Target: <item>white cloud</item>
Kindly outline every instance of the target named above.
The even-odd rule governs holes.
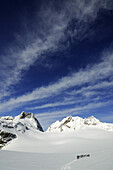
[[[27,28],[23,31],[22,29],[22,35],[18,35],[18,42],[14,42],[9,48],[4,51],[6,51],[2,58],[0,65],[0,77],[1,81],[0,83],[0,87],[2,90],[0,94],[1,99],[2,97],[10,95],[11,86],[14,85],[20,81],[23,75],[23,70],[24,72],[29,69],[31,65],[33,65],[37,59],[39,64],[43,57],[45,57],[46,52],[51,51],[59,50],[60,48],[60,41],[62,41],[67,38],[65,34],[65,30],[71,20],[71,19],[76,18],[80,23],[78,21],[78,24],[75,29],[73,33],[68,32],[70,36],[78,37],[80,39],[86,36],[84,24],[82,24],[82,22],[86,22],[88,27],[90,21],[94,20],[100,8],[106,8],[108,9],[113,8],[109,1],[103,0],[92,0],[87,2],[87,4],[85,0],[82,1],[78,0],[69,0],[71,1],[65,0],[67,1],[63,1],[61,9],[58,12],[52,3],[50,5],[49,3],[47,7],[44,6],[40,8],[40,11],[38,11],[36,17],[35,17],[33,25],[31,27],[25,23],[26,27]],[[104,69],[103,71],[108,71]],[[73,82],[75,80],[72,80],[72,84]],[[68,79],[68,83],[70,84],[69,81]],[[61,83],[59,83],[60,87]],[[82,70],[81,73],[82,75]],[[73,77],[74,79],[74,74]]]
[[[89,86],[89,90],[90,89],[92,88],[93,90],[93,84],[94,84],[94,88],[98,88],[99,87],[98,83],[101,82],[100,86],[101,85],[103,80],[103,88],[106,84],[109,87],[112,83],[109,82],[105,83],[105,79],[107,79],[111,76],[112,78],[113,74],[113,55],[109,53],[109,57],[107,54],[106,58],[99,63],[92,66],[88,66],[87,68],[74,73],[72,75],[64,77],[60,79],[56,82],[47,86],[43,86],[34,90],[33,91],[23,95],[16,98],[11,98],[7,101],[6,102],[0,103],[0,107],[1,111],[7,108],[11,109],[21,105],[24,105],[31,101],[43,99],[62,94],[62,93],[66,93],[67,90],[73,87],[75,87],[74,88],[83,86],[87,83]],[[92,84],[92,87],[90,87],[91,86]],[[97,83],[97,87],[96,85]]]
[[[113,120],[113,112],[112,112],[107,115],[99,115],[101,121],[106,122],[111,122],[112,124]]]
[[[95,95],[97,96],[92,99],[91,100],[95,101],[98,100],[104,99],[111,96],[113,94],[108,94],[108,91],[106,95],[106,88],[112,88],[113,86],[113,81],[108,82],[106,81],[102,81],[101,83],[93,84],[89,86],[80,88],[79,90],[73,90],[70,92],[66,92],[66,93],[68,97],[63,99],[63,103],[62,101],[58,102],[45,104],[37,106],[32,107],[28,107],[25,109],[29,110],[33,110],[46,108],[50,107],[63,106],[68,105],[81,103],[88,102],[88,100],[86,97],[89,97],[91,97]],[[77,96],[77,94],[80,94],[82,96],[86,96],[85,97],[85,98],[82,97],[82,99]],[[95,91],[99,89],[102,90],[104,89],[105,90],[104,92],[100,91]],[[89,98],[89,100],[91,99]],[[74,96],[76,97],[73,97]]]
[[[41,121],[42,125],[43,123],[45,128],[46,128],[50,126],[52,122],[53,124],[54,120],[58,120],[63,117],[65,116],[65,117],[70,115],[73,116],[74,114],[74,116],[79,114],[80,116],[80,114],[83,115],[84,113],[84,116],[87,112],[88,111],[90,110],[92,113],[89,114],[95,114],[93,113],[95,111],[93,110],[101,107],[105,108],[104,107],[108,105],[113,104],[113,102],[109,101],[105,102],[100,102],[90,103],[86,105],[79,107],[70,108],[56,111],[47,111],[43,113],[37,113],[36,115],[37,119]],[[107,115],[104,119],[104,117],[101,117],[101,120],[106,120],[108,119],[109,121],[109,118],[113,118],[113,116],[107,117]]]
[[[25,109],[29,110],[33,110],[46,108],[51,107],[62,106],[74,104],[76,103],[73,101],[69,101],[67,102],[66,101],[62,102],[50,103],[39,106],[33,107],[29,107]]]
[[[37,113],[37,116],[40,117],[47,117],[45,116],[49,117],[56,116],[56,115],[60,115],[64,116],[65,115],[70,115],[68,114],[72,115],[76,113],[76,115],[78,111],[80,114],[80,111],[84,111],[85,112],[87,110],[93,110],[97,108],[99,108],[103,106],[103,107],[109,104],[112,104],[113,102],[109,101],[105,102],[100,102],[90,103],[86,105],[79,107],[70,108],[61,110],[62,111],[57,110],[59,111],[50,111],[52,112],[47,111],[44,113]]]
[[[98,94],[96,93],[101,93],[101,91],[96,92],[98,91],[97,90],[101,89],[100,90],[102,89],[111,88],[113,87],[113,80],[109,81],[104,81],[94,84],[89,85],[85,87],[83,87],[78,90],[72,90],[71,92],[67,92],[68,95],[74,95],[81,94],[85,95],[86,93],[86,97],[89,92],[89,95]]]

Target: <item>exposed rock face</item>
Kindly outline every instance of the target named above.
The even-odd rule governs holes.
[[[84,120],[84,124],[89,125],[97,125],[101,122],[93,116],[92,116],[88,118],[85,118]]]
[[[15,139],[17,136],[14,134],[3,131],[0,130],[0,149],[6,145],[7,143],[13,139]]]
[[[32,129],[32,128],[43,132],[43,129],[39,122],[36,118],[33,113],[28,113],[22,112],[21,114],[15,117],[14,118],[10,116],[4,117],[0,117],[0,128],[10,129],[14,129],[18,131],[21,131],[22,133],[26,131],[27,130]]]
[[[61,122],[57,121],[50,126],[47,130],[49,132],[55,132],[70,131],[77,131],[84,128],[89,127],[94,127],[101,128],[101,129],[113,131],[113,124],[105,123],[100,122],[100,121],[93,116],[83,119],[79,117],[74,117],[70,116],[68,117],[63,119]]]
[[[36,118],[33,113],[28,113],[22,112],[21,114],[13,118],[14,117],[8,116],[4,117],[0,117],[0,148],[1,148],[7,144],[9,142],[14,139],[19,135],[16,134],[20,133],[24,133],[29,130],[31,129],[38,130],[43,132],[43,129],[39,122]]]
[[[18,119],[20,123],[21,121],[21,125],[22,123],[25,127],[26,125],[27,130],[31,128],[34,128],[38,130],[43,132],[43,129],[39,122],[36,118],[33,113],[28,113],[22,112],[20,115],[15,117],[14,119],[15,123],[17,121],[18,123]]]
[[[63,126],[66,126],[68,128],[72,128],[68,125],[69,123],[70,121],[71,123],[72,117],[71,115],[70,117],[68,117],[59,127],[61,132],[62,130],[63,132]]]

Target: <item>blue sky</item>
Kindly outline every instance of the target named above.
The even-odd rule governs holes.
[[[49,0],[44,0],[34,1],[24,0],[10,1],[8,0],[4,2],[1,2],[0,9],[0,71],[0,116],[9,115],[14,116],[20,114],[23,110],[27,112],[33,112],[41,123],[45,130],[51,123],[57,120],[60,120],[65,117],[70,115],[75,116],[80,116],[84,118],[93,115],[102,121],[113,122],[113,23],[113,4],[112,0],[92,0],[88,1],[84,0],[65,0],[61,1]]]

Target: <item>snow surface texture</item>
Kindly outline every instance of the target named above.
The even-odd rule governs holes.
[[[113,170],[113,132],[111,128],[106,128],[108,125],[112,127],[112,124],[105,124],[107,123],[102,124],[99,120],[93,117],[87,118],[87,119],[67,117],[67,118],[58,123],[56,130],[57,131],[53,131],[41,132],[35,128],[31,128],[30,130],[25,131],[25,133],[21,133],[20,131],[16,131],[17,138],[13,140],[6,146],[0,151],[0,168],[3,170],[25,170],[25,169],[29,170],[33,169],[34,170]],[[86,155],[90,153],[90,157],[88,157],[77,159],[77,155]],[[59,127],[63,123],[62,129],[64,131],[60,132]],[[74,127],[75,123],[72,119],[77,120],[76,127]],[[65,125],[67,124],[72,127],[70,128]],[[78,130],[73,129],[78,127]]]
[[[0,169],[3,170],[113,170],[113,162],[112,164],[113,158],[113,152],[111,152],[108,150],[101,151],[99,150],[98,152],[92,153],[91,157],[78,160],[76,160],[76,153],[52,153],[53,154],[45,153],[46,154],[40,153],[32,153],[20,152],[4,151],[0,151]]]
[[[33,169],[34,170],[112,170],[113,168],[113,132],[109,131],[106,131],[101,129],[89,127],[81,130],[75,133],[75,132],[70,133],[70,132],[57,133],[49,132],[50,133],[46,132],[43,133],[35,130],[29,131],[28,131],[24,134],[23,134],[11,142],[11,143],[2,149],[5,149],[0,151],[0,166],[2,170],[14,170],[12,169],[21,170],[25,170],[25,169],[29,170]],[[84,154],[90,154],[90,157],[83,158],[79,159],[77,159],[77,155],[80,155]],[[12,151],[16,151],[17,152],[12,152]]]
[[[50,126],[47,131],[50,132],[55,132],[70,131],[77,131],[84,128],[89,126],[91,127],[95,127],[100,128],[106,130],[113,131],[113,124],[105,123],[100,122],[99,120],[92,116],[88,118],[83,119],[79,117],[74,117],[70,116],[68,117],[63,119],[61,122],[57,121]]]

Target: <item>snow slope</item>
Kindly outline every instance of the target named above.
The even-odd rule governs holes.
[[[45,132],[37,131],[34,127],[24,133],[17,132],[17,138],[11,141],[11,143],[3,148],[0,152],[0,166],[2,170],[25,170],[25,169],[29,170],[33,169],[34,170],[113,170],[113,131],[105,129],[106,123],[103,129],[101,122],[97,119],[93,117],[85,119],[80,118],[80,119],[77,118],[79,130],[71,130],[59,132],[60,131],[48,132],[50,131]],[[77,155],[87,155],[88,154],[91,156],[77,159]],[[65,129],[65,124],[73,122],[66,122],[62,128]],[[68,118],[62,121],[64,123]],[[83,123],[78,122],[84,122]]]
[[[22,112],[21,114],[13,118],[14,117],[8,116],[4,117],[0,117],[0,148],[1,148],[8,144],[10,141],[16,139],[14,138],[18,138],[18,135],[22,133],[26,133],[26,131],[34,129],[40,131],[44,132],[43,131],[43,130],[40,124],[33,114],[34,113],[28,113]]]
[[[27,132],[26,136],[23,134],[19,137],[11,142],[11,144],[4,148],[0,152],[0,166],[2,170],[10,169],[23,170],[27,169],[28,170],[69,170],[83,170],[81,169],[88,170],[112,170],[113,168],[113,132],[91,127],[90,128],[86,128],[81,130],[80,131],[75,133],[73,131],[72,133],[66,132],[61,133],[49,132],[43,132],[45,133],[33,131],[34,132],[30,133]],[[90,154],[90,157],[82,158],[78,160],[76,159],[78,154],[79,155],[83,155],[81,154]],[[7,159],[7,163],[5,163],[6,161]]]
[[[107,148],[111,147],[113,144],[113,132],[109,131],[102,130],[102,129],[95,128],[89,127],[91,128],[86,128],[79,131],[75,133],[73,132],[65,132],[61,133],[57,132],[37,132],[36,130],[28,131],[24,134],[18,134],[18,138],[14,139],[11,143],[3,148],[4,149],[16,151],[32,152],[45,153],[52,153],[73,152],[84,153],[90,151],[95,151],[100,149]],[[96,149],[95,147],[96,145]]]
[[[77,131],[81,129],[85,129],[84,128],[89,126],[96,127],[101,129],[110,130],[108,131],[113,131],[113,124],[107,123],[103,123],[99,121],[99,120],[92,116],[84,119],[79,117],[74,117],[71,116],[64,118],[61,122],[57,121],[50,126],[47,130],[49,132],[55,132],[70,131]]]
[[[30,153],[22,152],[4,151],[0,151],[0,169],[3,170],[112,170],[113,168],[113,152],[104,150],[105,151],[101,151],[93,153],[92,154],[90,158],[86,158],[78,160],[76,160],[76,153],[51,153],[53,154],[47,153]]]

